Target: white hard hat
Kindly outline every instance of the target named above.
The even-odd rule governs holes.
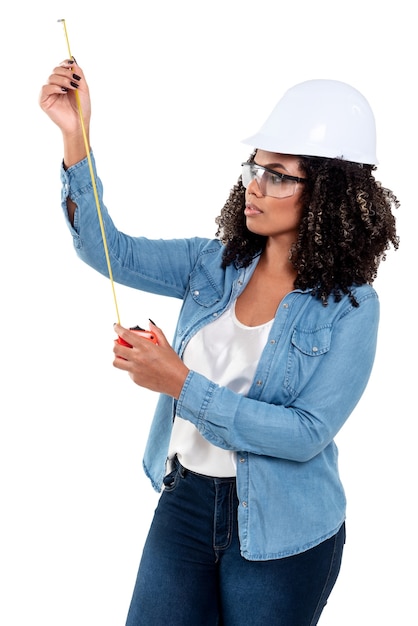
[[[243,141],[257,149],[287,154],[336,158],[363,164],[377,164],[376,149],[376,131],[374,115],[368,102],[361,93],[346,83],[334,80],[315,79],[300,83],[289,89],[279,101],[259,132]]]

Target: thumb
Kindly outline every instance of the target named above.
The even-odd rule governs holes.
[[[165,335],[161,329],[150,319],[149,320],[150,323],[149,327],[151,332],[155,334],[157,341],[158,345],[163,346],[170,346],[170,345]]]

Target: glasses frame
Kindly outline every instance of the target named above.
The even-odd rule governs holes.
[[[298,183],[306,182],[307,180],[306,178],[298,177],[278,172],[272,169],[258,164],[254,161],[250,162],[249,161],[241,163],[241,167],[247,166],[257,168],[269,173],[281,179],[281,181],[286,180],[292,181]],[[268,196],[270,197],[274,197],[279,199],[283,198],[290,197],[296,193],[294,189],[293,193],[288,196]],[[260,185],[255,175],[250,182],[256,180],[262,194],[266,196],[269,194],[264,194],[261,190]]]

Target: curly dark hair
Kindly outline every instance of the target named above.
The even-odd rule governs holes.
[[[331,294],[338,302],[344,294],[348,294],[353,304],[358,306],[351,289],[356,285],[373,284],[381,260],[385,260],[390,244],[398,250],[399,244],[392,208],[399,208],[399,201],[392,191],[383,187],[373,176],[376,166],[359,164],[339,159],[316,157],[300,157],[299,165],[307,179],[301,196],[303,209],[298,237],[290,252],[290,258],[297,273],[294,286],[302,290],[309,289],[326,305]],[[223,260],[224,268],[234,262],[238,267],[245,267],[264,250],[267,239],[248,230],[244,213],[245,201],[245,190],[240,177],[233,188],[220,214],[215,220],[218,227],[216,235],[225,246]],[[255,156],[255,150],[247,161],[252,162]]]

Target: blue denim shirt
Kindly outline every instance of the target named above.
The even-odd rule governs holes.
[[[161,490],[174,412],[193,423],[204,437],[216,446],[237,452],[237,477],[239,534],[242,555],[249,560],[277,559],[305,551],[335,534],[345,519],[346,501],[338,470],[338,453],[334,438],[360,399],[369,378],[375,354],[379,313],[378,295],[370,285],[355,287],[355,294],[360,306],[355,308],[346,296],[338,303],[331,298],[326,307],[308,291],[293,290],[281,302],[248,395],[243,396],[216,384],[194,371],[189,373],[177,402],[164,394],[159,397],[144,456],[144,469],[156,490]],[[131,237],[117,231],[105,207],[101,206],[114,280],[137,289],[182,299],[183,303],[172,347],[181,355],[189,339],[201,328],[223,313],[244,289],[256,265],[257,259],[247,269],[221,268],[222,245],[219,241],[200,238],[161,240]],[[108,275],[88,166],[85,160],[61,173],[63,185],[62,204],[78,256],[100,272]],[[66,208],[67,195],[78,205],[73,228],[69,223]],[[102,185],[96,174],[98,194],[102,203]]]

